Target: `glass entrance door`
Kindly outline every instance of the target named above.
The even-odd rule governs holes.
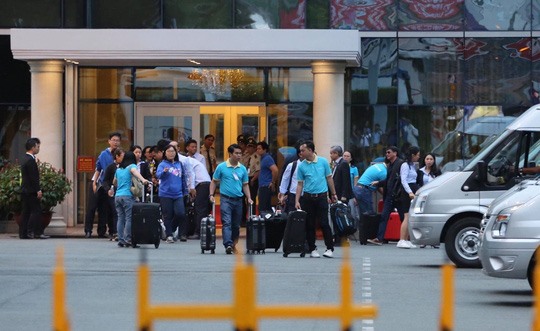
[[[135,103],[135,143],[142,146],[155,145],[159,139],[169,139],[178,141],[182,152],[184,148],[184,143],[189,139],[194,139],[201,143],[205,135],[210,134],[215,136],[214,147],[216,151],[218,162],[224,161],[228,156],[226,149],[229,145],[237,142],[238,135],[243,134],[247,137],[252,137],[257,141],[266,139],[267,125],[265,106],[257,104],[249,105],[198,104],[166,103]]]

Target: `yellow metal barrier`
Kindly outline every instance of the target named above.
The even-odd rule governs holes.
[[[163,319],[232,319],[236,330],[241,331],[253,331],[258,329],[258,320],[265,318],[291,318],[312,318],[323,319],[336,318],[341,320],[341,330],[350,330],[354,319],[374,318],[377,314],[377,308],[373,305],[358,305],[353,303],[352,269],[350,263],[350,248],[344,246],[344,262],[342,266],[341,281],[341,303],[336,305],[271,305],[261,306],[257,305],[256,290],[256,270],[252,262],[244,263],[242,259],[242,254],[238,254],[236,265],[234,269],[233,290],[233,301],[231,305],[226,304],[176,305],[168,304],[150,305],[149,298],[149,289],[150,277],[144,250],[141,250],[142,257],[139,269],[138,284],[139,297],[138,320],[138,329],[142,331],[148,331],[152,330],[154,320]],[[249,255],[247,259],[253,259]]]
[[[441,331],[449,331],[453,330],[454,302],[454,276],[455,266],[451,264],[446,264],[441,267],[442,272],[442,276],[441,303],[440,328]]]
[[[65,298],[66,296],[65,289],[66,277],[63,262],[63,248],[59,247],[57,250],[57,257],[56,266],[53,272],[52,293],[52,309],[53,309],[52,313],[53,331],[65,331],[70,330],[68,317],[67,315]]]

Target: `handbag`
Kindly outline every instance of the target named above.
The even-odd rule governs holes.
[[[136,177],[132,176],[132,184],[130,188],[130,190],[133,196],[139,198],[140,196],[141,198],[144,191],[144,186],[142,182],[138,179]]]

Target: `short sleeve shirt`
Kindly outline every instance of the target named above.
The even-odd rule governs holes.
[[[239,197],[243,197],[243,184],[248,184],[248,177],[247,170],[243,164],[239,163],[234,167],[228,160],[225,162],[223,162],[218,165],[213,175],[214,180],[220,181],[220,193],[233,198]]]
[[[316,156],[313,161],[304,160],[298,167],[297,177],[298,181],[303,181],[303,192],[312,194],[316,194],[323,193],[328,191],[328,187],[326,177],[331,176],[331,170],[328,161],[324,157]]]
[[[116,197],[123,196],[132,196],[131,190],[130,190],[132,182],[132,178],[131,169],[136,168],[136,164],[131,164],[125,168],[118,168],[115,175],[117,180],[117,189],[115,195]]]

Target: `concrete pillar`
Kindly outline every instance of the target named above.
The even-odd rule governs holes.
[[[330,146],[337,145],[344,146],[344,120],[345,116],[344,105],[344,76],[346,63],[337,61],[312,61],[312,70],[314,81],[313,123],[313,135],[315,147],[318,155],[329,159]]]
[[[45,60],[41,61],[28,61],[30,67],[31,77],[31,136],[40,138],[41,144],[41,149],[37,157],[40,161],[50,163],[56,168],[64,168],[63,163],[63,117],[64,113],[63,100],[63,84],[64,62],[56,60]],[[66,233],[66,224],[64,216],[65,209],[62,205],[55,207],[52,221],[45,232],[54,235],[61,235]]]
[[[46,60],[44,61],[29,61],[31,76],[31,137],[38,137],[41,141],[41,150],[37,157],[39,160],[50,163],[57,168],[63,168],[62,158],[63,154],[63,83],[64,61]]]

